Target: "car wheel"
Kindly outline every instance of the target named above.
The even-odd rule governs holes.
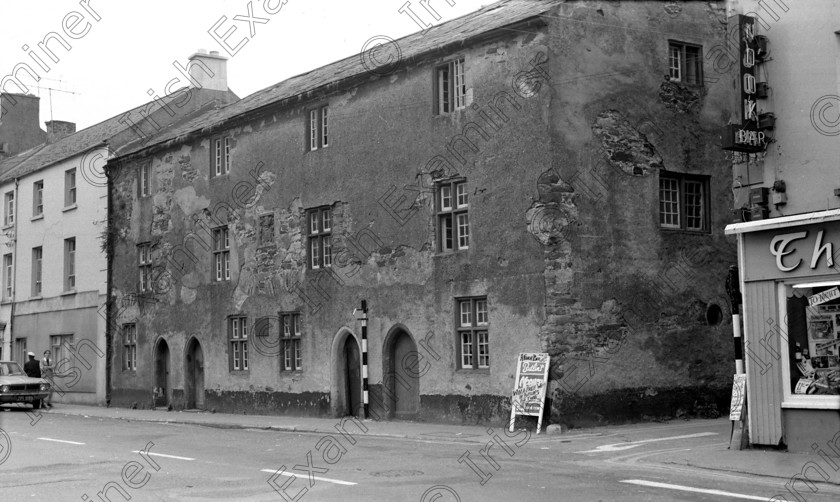
[[[33,401],[33,409],[37,409],[36,410],[41,408],[41,403],[42,403],[40,399],[38,399]]]

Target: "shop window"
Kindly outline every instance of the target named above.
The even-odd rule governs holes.
[[[787,287],[787,339],[789,354],[790,382],[790,394],[795,395],[808,395],[835,396],[840,394],[840,293],[837,285],[808,287],[804,284]]]

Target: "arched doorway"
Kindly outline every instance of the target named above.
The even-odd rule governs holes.
[[[332,410],[335,416],[339,417],[348,416],[363,416],[361,365],[361,351],[355,336],[347,330],[342,330],[334,340],[332,350],[333,358],[333,364],[331,394]]]
[[[185,386],[188,409],[204,409],[204,366],[203,351],[200,343],[196,338],[192,338],[188,344],[185,358]]]
[[[416,419],[420,407],[419,386],[419,377],[422,370],[422,366],[415,342],[407,330],[401,326],[395,326],[386,337],[383,353],[384,395],[388,408],[390,417],[398,419]]]
[[[170,403],[171,386],[170,385],[170,356],[167,342],[161,338],[158,342],[155,351],[155,372],[154,407],[167,407]]]

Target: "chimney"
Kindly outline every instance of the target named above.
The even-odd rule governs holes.
[[[47,129],[47,142],[51,144],[56,142],[67,136],[76,133],[76,124],[71,122],[53,120],[45,122]]]
[[[212,51],[208,54],[205,49],[199,49],[198,52],[189,57],[189,61],[188,65],[190,76],[199,83],[196,87],[204,89],[228,92],[227,77],[227,57],[221,56],[218,51]]]
[[[39,125],[39,104],[40,98],[31,95],[0,93],[0,157],[6,155],[10,156],[43,143],[46,139],[46,135]]]

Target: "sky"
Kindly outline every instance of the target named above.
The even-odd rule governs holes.
[[[24,72],[17,74],[32,94],[40,96],[41,127],[52,118],[76,123],[78,131],[152,100],[148,89],[162,96],[167,83],[179,75],[172,62],[187,65],[188,57],[199,50],[217,51],[228,58],[228,85],[238,96],[243,97],[293,76],[361,52],[367,41],[383,36],[395,39],[420,30],[420,25],[406,12],[398,12],[409,0],[148,0],[131,2],[111,0],[0,0],[0,78],[10,74],[18,63],[27,63],[42,77],[37,83]],[[421,22],[436,25],[491,4],[495,0],[431,0],[426,4],[441,17],[438,21],[416,0],[410,1],[409,8]],[[53,61],[38,46],[50,32],[58,32],[71,47],[68,51],[55,40],[48,43],[58,61]],[[6,92],[19,92],[14,84],[7,84]],[[227,30],[233,30],[226,40],[227,48],[222,46]],[[32,50],[48,70],[32,58]],[[219,22],[215,37],[208,33]]]

